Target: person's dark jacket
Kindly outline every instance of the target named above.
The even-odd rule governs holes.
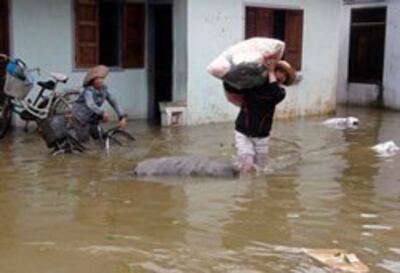
[[[245,96],[235,124],[235,129],[239,132],[249,137],[253,137],[260,138],[269,136],[273,121],[275,106],[285,98],[286,94],[285,89],[279,86],[277,82],[270,83],[267,80],[263,85],[249,89],[242,89],[240,90],[233,87],[226,82],[224,82],[224,88],[229,93],[239,94]]]

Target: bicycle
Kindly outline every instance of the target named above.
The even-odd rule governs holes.
[[[40,75],[40,68],[28,68],[26,64],[21,59],[11,58],[4,54],[0,54],[0,61],[7,62],[4,87],[0,95],[0,138],[4,137],[10,126],[13,112],[18,114],[21,119],[25,121],[25,131],[27,131],[29,121],[39,121],[55,115],[62,115],[66,117],[70,116],[72,111],[70,103],[80,94],[79,90],[73,89],[63,92],[56,91],[59,83],[66,84],[69,78],[65,75],[58,73],[50,72],[51,79],[47,81],[38,81],[37,85],[41,88],[34,99],[26,98],[34,86],[34,78],[32,74],[35,70]],[[46,90],[49,94],[45,95]]]
[[[47,147],[53,149],[51,153],[54,156],[59,154],[74,153],[81,153],[85,151],[86,147],[82,144],[75,138],[71,132],[69,124],[67,124],[71,122],[71,119],[67,119],[62,115],[55,115],[50,117],[43,120],[38,121],[38,131],[44,141],[47,145]]]
[[[61,154],[76,153],[82,153],[86,151],[87,147],[76,139],[73,132],[71,134],[71,128],[65,123],[65,119],[60,118],[60,116],[56,116],[51,119],[45,120],[41,125],[42,135],[50,148],[53,148],[52,155],[53,156]],[[90,135],[98,144],[100,148],[108,153],[111,149],[112,146],[123,146],[136,140],[135,137],[123,129],[117,127],[113,127],[105,130],[99,122],[96,127],[95,131]]]

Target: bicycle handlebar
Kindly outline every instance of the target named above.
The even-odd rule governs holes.
[[[118,131],[122,131],[126,132],[124,128],[119,128],[121,127],[116,126],[106,129],[103,128],[100,124],[99,122],[98,126],[102,132],[103,136],[107,136],[111,135],[115,132]]]
[[[34,67],[36,68],[30,68],[26,70],[29,72],[36,72],[38,76],[41,76],[41,69],[38,67]]]
[[[115,127],[112,127],[108,129],[103,133],[106,135],[108,135],[114,132],[115,131],[120,130],[122,129],[117,126],[113,126]]]

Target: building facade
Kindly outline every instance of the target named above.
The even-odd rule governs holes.
[[[159,119],[158,102],[163,101],[183,102],[187,107],[187,123],[191,125],[211,122],[232,121],[238,110],[226,102],[221,82],[207,73],[206,66],[218,55],[229,46],[251,36],[265,36],[279,38],[287,43],[286,58],[295,65],[302,80],[287,90],[288,96],[277,110],[277,115],[283,117],[334,112],[338,84],[340,23],[342,2],[329,0],[158,0],[137,1],[131,0],[117,1],[95,0],[1,0],[2,9],[0,19],[7,21],[2,26],[0,43],[5,43],[0,50],[22,59],[31,66],[42,67],[42,78],[46,78],[51,70],[71,76],[67,86],[79,86],[88,67],[101,63],[112,67],[107,82],[111,91],[131,118],[155,120]]]

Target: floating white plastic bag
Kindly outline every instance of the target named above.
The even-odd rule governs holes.
[[[373,149],[379,156],[384,157],[388,157],[392,156],[396,154],[400,151],[400,147],[396,145],[397,144],[393,141],[386,141],[388,142],[380,143],[370,148]]]
[[[324,121],[323,124],[329,127],[339,129],[353,128],[357,128],[359,124],[360,123],[358,118],[356,117],[348,116],[350,117],[343,117],[331,118]]]
[[[210,63],[207,69],[209,73],[217,78],[225,81],[234,87],[238,89],[250,88],[261,85],[265,82],[265,78],[263,75],[265,68],[262,63],[264,55],[274,55],[279,59],[281,59],[283,55],[285,47],[285,43],[276,39],[256,37],[238,43],[230,47]]]

